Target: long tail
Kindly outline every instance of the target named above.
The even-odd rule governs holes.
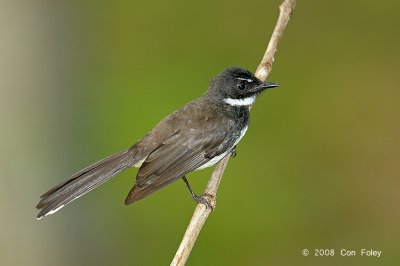
[[[117,153],[110,156],[80,171],[42,195],[40,201],[35,208],[40,209],[38,216],[37,214],[37,219],[40,219],[45,216],[54,213],[69,203],[104,183],[122,171],[136,163],[141,159],[135,151],[135,146]]]

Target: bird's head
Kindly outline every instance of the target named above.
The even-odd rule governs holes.
[[[280,86],[276,83],[272,82],[262,82],[257,78],[249,71],[245,69],[237,67],[228,67],[221,73],[214,78],[211,84],[207,93],[212,98],[223,102],[233,106],[249,106],[253,104],[257,96],[266,89],[275,87]]]

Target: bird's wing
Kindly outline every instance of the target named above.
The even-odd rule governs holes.
[[[125,203],[128,204],[143,198],[182,177],[186,174],[198,168],[208,162],[214,157],[224,153],[233,145],[232,141],[227,136],[232,123],[230,120],[225,123],[202,123],[202,126],[189,128],[184,131],[180,130],[176,132],[160,144],[151,152],[142,165],[138,172],[135,184],[127,196]]]

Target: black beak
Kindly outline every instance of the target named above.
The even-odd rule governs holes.
[[[279,85],[278,83],[272,82],[264,82],[257,86],[253,89],[253,92],[262,92],[264,90],[271,88],[278,87]]]

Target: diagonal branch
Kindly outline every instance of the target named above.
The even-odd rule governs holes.
[[[284,0],[279,7],[280,11],[278,19],[274,30],[264,55],[261,62],[257,68],[255,76],[264,82],[272,70],[272,66],[279,41],[281,38],[288,22],[293,12],[297,0]],[[211,212],[211,208],[206,208],[205,204],[199,203],[196,207],[191,220],[186,230],[185,234],[173,260],[170,265],[184,265],[205,222]],[[215,209],[216,203],[216,195],[221,179],[230,157],[229,154],[217,164],[206,187],[204,195],[206,195],[207,199]]]
[[[297,0],[284,0],[279,7],[280,11],[278,19],[274,30],[266,50],[262,60],[257,68],[255,75],[258,78],[263,81],[265,81],[269,74],[272,70],[272,65],[274,61],[274,56],[277,50],[277,46],[292,15]]]

